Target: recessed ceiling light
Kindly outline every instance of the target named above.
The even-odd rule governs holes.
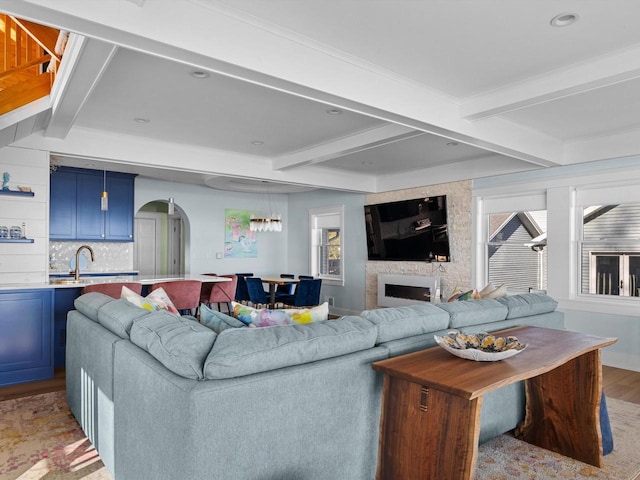
[[[339,115],[343,113],[343,111],[339,109],[335,108],[330,109],[326,110],[326,113],[330,115]]]
[[[446,145],[450,147],[454,147],[459,145],[459,142],[451,141],[449,142],[447,142]]]
[[[364,161],[360,163],[363,165],[367,165],[365,166],[373,165],[373,162],[369,161]]]
[[[578,20],[579,16],[573,13],[561,13],[552,18],[550,22],[551,26],[558,27],[563,27],[568,26],[574,23]]]
[[[209,77],[210,76],[208,72],[202,71],[193,71],[192,73],[191,71],[191,76],[198,79],[204,79]]]
[[[264,141],[258,140],[255,140],[251,141],[251,144],[254,145],[259,146],[264,144]]]
[[[133,119],[135,120],[134,121],[138,123],[144,123],[142,124],[150,123],[150,119],[141,117],[137,117]]]

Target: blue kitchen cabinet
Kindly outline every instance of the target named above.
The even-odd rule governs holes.
[[[134,176],[127,174],[122,174],[109,172],[107,176],[107,190],[109,194],[109,207],[106,212],[105,225],[105,234],[107,239],[114,241],[133,242],[134,220]]]
[[[0,386],[53,378],[54,369],[52,336],[53,318],[53,289],[34,289],[30,290],[12,290],[0,292],[0,360]]]
[[[50,239],[57,240],[76,240],[76,173],[59,169],[51,174],[50,187]]]
[[[66,325],[68,312],[75,309],[74,304],[74,300],[82,294],[82,288],[60,288],[55,289],[54,300],[54,318],[53,337],[54,367],[61,367],[65,366],[66,339]]]
[[[101,211],[101,195],[104,188],[104,175],[102,171],[61,167],[51,175],[51,211],[50,240],[65,240],[130,242],[134,241],[134,181],[135,175],[112,172],[106,172],[106,183],[108,195],[108,210]],[[54,216],[61,217],[53,224]],[[65,213],[56,213],[58,209]]]
[[[76,212],[77,234],[77,240],[88,240],[92,241],[105,239],[104,224],[105,226],[105,212],[100,209],[101,195],[103,188],[103,177],[101,171],[99,176],[94,173],[77,173],[77,208]]]

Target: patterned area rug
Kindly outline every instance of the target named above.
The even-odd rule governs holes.
[[[60,479],[113,480],[67,407],[64,392],[56,392],[0,402],[0,480],[55,480]],[[522,442],[508,435],[502,435],[480,446],[476,480],[547,479],[588,479],[633,480],[640,474],[640,405],[612,399],[607,399],[614,440],[614,452],[604,457],[605,466],[602,470]]]
[[[600,469],[518,440],[509,435],[501,435],[480,446],[475,480],[549,479],[570,479],[574,480],[591,479],[622,480],[635,480],[640,474],[640,405],[628,402],[607,398],[607,404],[614,442],[614,450],[604,457],[604,467]]]

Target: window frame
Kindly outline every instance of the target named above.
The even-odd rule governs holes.
[[[323,284],[330,285],[344,286],[345,273],[344,269],[345,249],[344,208],[343,204],[336,206],[313,208],[309,209],[309,249],[310,271],[313,276],[323,280]],[[320,236],[320,232],[324,229],[339,229],[340,234],[340,274],[336,275],[320,274],[321,268],[320,263],[322,259],[321,251],[322,247],[322,242]],[[318,227],[318,219],[323,217],[339,217],[339,219],[331,222],[332,226],[328,226]]]

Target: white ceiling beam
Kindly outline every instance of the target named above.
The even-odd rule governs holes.
[[[182,171],[207,175],[218,175],[268,180],[278,183],[289,183],[314,187],[359,192],[372,192],[375,188],[375,176],[342,171],[339,176],[333,171],[311,165],[285,171],[274,171],[268,158],[242,154],[190,145],[159,141],[136,136],[111,133],[88,128],[74,127],[63,140],[35,134],[14,143],[14,146],[48,151],[53,155],[77,157],[130,165]]]
[[[640,77],[640,46],[635,46],[611,55],[601,57],[596,60],[570,66],[533,79],[506,86],[504,88],[471,98],[463,102],[460,107],[461,117],[471,121],[499,115],[512,111],[574,95],[626,81]]]
[[[289,154],[272,159],[272,169],[280,170],[303,165],[320,163],[337,157],[391,143],[425,133],[396,124],[389,124],[373,128],[356,134]]]
[[[52,116],[44,135],[59,138],[64,138],[72,127],[80,110],[93,91],[117,50],[115,45],[94,39],[71,34],[64,54],[64,58],[52,89]]]

